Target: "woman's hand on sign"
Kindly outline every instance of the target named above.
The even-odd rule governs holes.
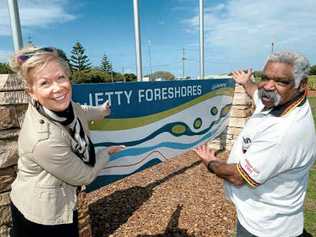
[[[206,166],[210,161],[214,160],[218,160],[217,156],[216,158],[216,154],[215,150],[209,149],[207,144],[206,143],[198,147],[193,149],[199,156],[199,157]]]
[[[106,101],[101,105],[103,110],[104,110],[104,111],[106,115],[106,116],[110,115],[111,111],[111,106],[109,101],[108,100]]]
[[[252,69],[248,69],[246,72],[242,70],[240,70],[232,72],[232,76],[235,81],[239,84],[241,85],[245,85],[250,79],[251,81],[252,75]]]
[[[119,152],[123,150],[126,146],[122,145],[118,145],[120,146],[111,146],[107,148],[107,151],[109,155],[112,155]]]

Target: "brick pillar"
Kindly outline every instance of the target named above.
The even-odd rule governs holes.
[[[230,151],[235,140],[238,136],[241,130],[244,126],[247,120],[252,113],[253,111],[253,103],[251,99],[246,93],[242,86],[236,84],[233,101],[232,106],[230,113],[230,118],[226,136],[226,150]]]
[[[221,150],[225,149],[226,145],[227,127],[219,136],[212,140],[207,143],[209,148],[215,150]]]
[[[246,93],[242,86],[241,86],[236,83],[234,94],[231,111],[230,110],[230,115],[228,127],[214,140],[208,142],[208,147],[217,150],[222,149],[230,151],[235,140],[238,136],[245,123],[253,111],[253,103],[250,97]]]
[[[11,215],[9,205],[10,201],[9,196],[11,185],[16,176],[16,167],[18,155],[17,152],[17,140],[21,124],[27,107],[28,97],[24,91],[24,86],[21,80],[14,75],[1,74],[0,77],[0,146],[0,237],[6,237],[8,236],[11,223]]]

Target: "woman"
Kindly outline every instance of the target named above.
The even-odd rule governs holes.
[[[32,48],[21,49],[12,58],[10,64],[12,69],[21,76],[26,82],[27,91],[31,98],[31,102],[28,107],[20,133],[18,141],[18,148],[19,154],[17,178],[12,185],[11,198],[11,206],[13,226],[12,231],[12,237],[61,236],[69,237],[79,236],[76,205],[78,186],[89,184],[105,166],[111,154],[118,152],[123,148],[119,146],[114,146],[101,151],[96,154],[88,132],[88,121],[102,119],[111,112],[107,102],[98,107],[82,106],[71,101],[71,83],[69,79],[70,71],[68,64],[60,55],[58,50],[54,48]]]

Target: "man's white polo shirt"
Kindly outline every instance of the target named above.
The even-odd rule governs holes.
[[[303,211],[303,205],[306,192],[308,177],[308,172],[315,160],[316,148],[315,129],[311,109],[308,101],[297,107],[288,113],[282,116],[274,116],[267,111],[261,112],[264,106],[258,97],[258,92],[256,91],[254,97],[256,105],[256,110],[252,116],[247,122],[244,128],[235,142],[229,157],[228,162],[237,164],[238,170],[248,184],[246,184],[241,187],[236,187],[225,180],[225,191],[226,195],[236,206],[238,219],[243,227],[256,236],[281,237],[297,236],[302,233],[304,224]]]

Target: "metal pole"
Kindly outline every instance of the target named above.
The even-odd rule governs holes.
[[[135,38],[136,58],[137,68],[136,67],[137,73],[137,81],[141,81],[143,80],[142,75],[142,66],[141,51],[141,47],[140,28],[140,20],[138,12],[138,0],[133,0],[134,16],[134,20]]]
[[[18,0],[8,0],[8,6],[9,10],[10,20],[11,27],[13,40],[14,50],[16,51],[22,48],[23,46],[22,36],[21,29],[20,21],[19,12],[17,1]]]
[[[200,0],[200,79],[204,79],[204,0]]]
[[[152,70],[151,59],[151,42],[149,39],[148,43],[149,55],[149,61],[150,75],[152,74]]]
[[[185,55],[185,50],[183,47],[183,51],[182,54],[183,52],[182,61],[182,78],[184,81],[185,77],[185,68],[184,61],[186,60]]]
[[[124,70],[124,65],[122,68],[122,73],[124,82],[126,82],[126,80]]]

